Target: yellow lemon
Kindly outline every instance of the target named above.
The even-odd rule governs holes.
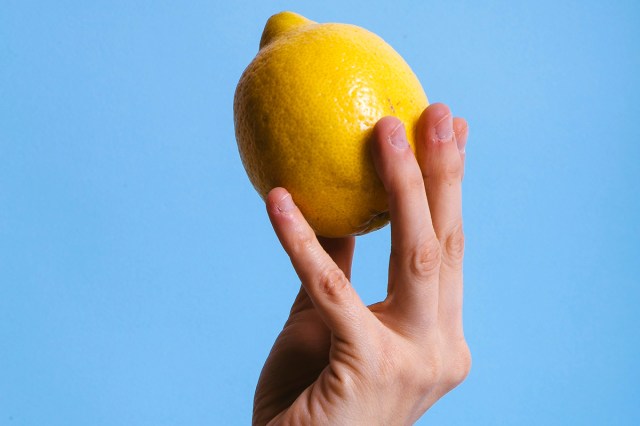
[[[416,124],[421,113],[428,103],[425,93],[415,75],[400,55],[378,36],[358,26],[332,23],[320,24],[291,12],[282,12],[269,18],[262,35],[259,52],[244,72],[237,86],[234,102],[234,117],[236,137],[242,161],[252,184],[263,198],[274,187],[281,186],[287,189],[317,235],[332,237],[363,234],[384,226],[389,220],[387,198],[384,188],[376,173],[369,151],[369,140],[372,136],[372,128],[379,119],[388,115],[396,116],[404,123],[411,146],[415,149]]]

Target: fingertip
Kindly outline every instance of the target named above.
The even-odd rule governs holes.
[[[456,117],[453,122],[454,128],[454,132],[456,137],[456,141],[458,149],[461,154],[465,154],[465,149],[468,136],[468,124],[465,119],[460,117]]]
[[[444,103],[440,102],[430,104],[425,110],[424,113],[428,114],[432,117],[436,118],[440,118],[452,113],[451,112],[449,106]]]
[[[267,204],[267,212],[273,228],[285,251],[291,256],[303,249],[305,245],[299,241],[311,241],[316,239],[315,234],[294,202],[290,193],[285,188],[274,188],[268,193],[266,198]]]
[[[393,146],[396,150],[402,151],[409,147],[404,124],[402,121],[395,117],[391,116],[385,116],[377,122],[374,128],[374,142],[372,147],[374,156],[376,156],[385,150],[387,145]]]
[[[284,188],[280,187],[276,187],[271,189],[268,193],[266,198],[267,204],[272,204],[278,200],[282,198],[287,194],[289,194],[287,190]]]
[[[442,103],[433,103],[428,106],[423,112],[420,118],[420,122],[436,123],[451,114],[451,110],[446,104]]]
[[[299,216],[296,212],[297,208],[290,193],[284,188],[278,187],[273,189],[267,194],[266,201],[266,207],[269,218],[273,228],[284,247],[286,235],[299,228],[300,226]]]
[[[398,126],[402,124],[401,120],[396,117],[392,116],[386,116],[377,121],[374,127],[374,131],[376,135],[379,139],[383,139],[395,130]]]
[[[272,213],[287,213],[293,210],[295,207],[291,194],[285,189],[280,187],[276,187],[271,190],[267,195],[266,199],[267,209]]]
[[[430,105],[424,110],[420,120],[420,137],[423,144],[429,142],[433,143],[438,142],[446,143],[453,139],[454,130],[453,129],[453,118],[449,107],[443,103],[435,103]]]

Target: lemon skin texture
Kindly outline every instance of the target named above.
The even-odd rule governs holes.
[[[292,12],[283,12],[269,18],[262,35],[259,52],[243,73],[237,86],[234,101],[234,118],[237,143],[242,161],[250,180],[263,199],[272,188],[280,186],[287,189],[317,235],[328,237],[340,237],[363,234],[384,226],[389,220],[387,198],[384,188],[376,173],[369,151],[373,127],[380,118],[389,115],[399,118],[404,124],[410,144],[415,152],[416,125],[420,115],[428,104],[427,98],[416,76],[397,52],[375,34],[354,25],[330,23],[318,24]]]

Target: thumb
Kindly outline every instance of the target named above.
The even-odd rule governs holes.
[[[360,299],[342,270],[337,265],[322,247],[313,231],[293,201],[291,196],[284,188],[276,188],[271,190],[266,199],[268,213],[274,229],[283,247],[289,256],[293,266],[302,282],[305,289],[323,320],[336,337],[351,340],[356,339],[363,328],[361,325],[371,314]]]

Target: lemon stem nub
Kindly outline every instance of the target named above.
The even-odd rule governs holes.
[[[289,11],[285,11],[274,15],[269,18],[264,28],[260,42],[260,50],[266,45],[283,34],[301,26],[310,24],[314,22],[298,14]]]

